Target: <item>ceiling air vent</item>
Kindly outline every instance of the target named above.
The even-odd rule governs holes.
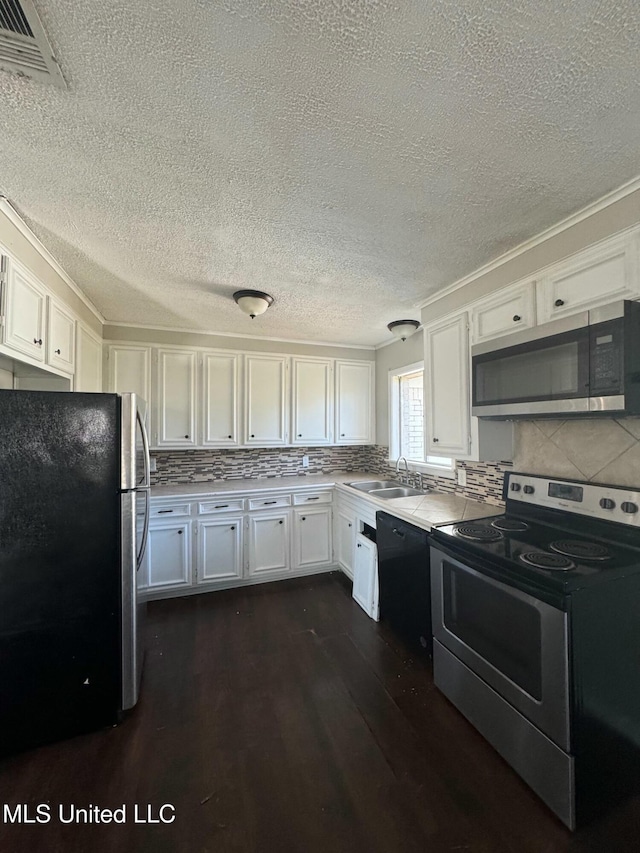
[[[0,0],[0,69],[66,88],[65,83],[35,8],[31,0]]]

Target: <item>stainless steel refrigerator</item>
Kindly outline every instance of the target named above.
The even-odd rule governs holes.
[[[99,394],[0,390],[0,753],[4,754],[119,722],[124,711],[134,706],[138,698],[144,648],[142,638],[144,605],[137,600],[136,576],[144,556],[149,518],[149,454],[145,423],[145,403],[133,394]]]

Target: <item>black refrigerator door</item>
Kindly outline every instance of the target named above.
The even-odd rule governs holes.
[[[119,485],[120,416],[118,395],[1,390],[0,395],[0,752],[9,752],[110,723],[117,719],[120,683],[119,635],[120,549],[120,508]]]

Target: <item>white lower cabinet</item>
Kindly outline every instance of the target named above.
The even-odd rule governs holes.
[[[249,576],[275,574],[290,571],[290,550],[289,533],[290,509],[283,512],[256,512],[249,516],[249,549],[248,570]]]
[[[243,516],[235,517],[231,516],[217,519],[197,522],[197,562],[196,581],[199,585],[242,577],[243,571]]]
[[[353,583],[353,598],[370,617],[378,621],[379,617],[377,566],[377,549],[374,542],[359,533],[356,537],[355,549]]]
[[[295,509],[293,516],[294,521],[292,542],[293,546],[293,569],[302,569],[330,565],[332,561],[331,507],[312,507]]]
[[[146,554],[148,584],[147,589],[151,592],[159,589],[187,587],[192,583],[192,561],[191,557],[192,527],[192,521],[169,522],[150,526]]]
[[[353,579],[354,574],[353,570],[356,527],[356,516],[350,509],[344,508],[338,504],[335,510],[335,531],[336,553],[337,560],[349,578]]]

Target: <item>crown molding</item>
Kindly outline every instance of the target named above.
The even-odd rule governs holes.
[[[640,189],[640,176],[637,176],[620,187],[602,197],[524,242],[449,285],[441,289],[415,305],[416,308],[423,309],[514,259],[547,240],[563,232]]]
[[[268,341],[291,344],[313,346],[374,351],[377,345],[367,345],[349,344],[327,341],[316,341],[263,336],[249,335],[237,333],[198,330],[191,328],[164,326],[149,324],[131,323],[109,320],[103,320],[105,326],[139,329],[177,333],[182,334],[201,335],[251,340],[256,341]]]
[[[101,324],[105,324],[105,318],[97,308],[78,286],[24,221],[6,196],[0,196],[0,210],[37,252],[53,269],[98,320]]]

